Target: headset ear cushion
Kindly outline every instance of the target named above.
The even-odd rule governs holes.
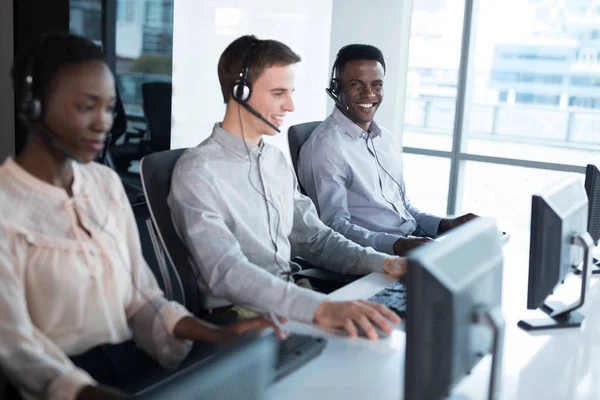
[[[34,98],[33,100],[27,101],[23,104],[23,112],[26,118],[30,121],[37,121],[41,118],[42,114],[42,106],[39,100]]]
[[[337,78],[334,78],[330,80],[330,89],[334,94],[338,94],[339,85],[338,80]]]
[[[251,92],[251,88],[247,85],[242,85],[238,82],[233,86],[232,93],[233,97],[237,100],[243,102],[247,102],[250,97]]]

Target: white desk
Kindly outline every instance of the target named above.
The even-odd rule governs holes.
[[[517,327],[518,320],[536,315],[537,311],[526,311],[529,237],[516,234],[504,249],[503,312],[506,322],[500,398],[508,400],[600,399],[600,285],[596,285],[597,277],[592,279],[585,306],[580,310],[586,317],[582,328],[553,330],[530,334]],[[313,326],[291,322],[287,324],[290,331],[327,337],[328,343],[322,354],[269,389],[269,399],[311,400],[326,399],[397,400],[403,399],[404,381],[405,334],[400,323],[389,338],[382,340],[350,339],[338,334],[325,332]],[[475,400],[486,398],[491,356],[486,356],[455,389],[452,397]],[[370,297],[392,281],[382,274],[373,273],[333,293],[331,300],[346,300]],[[554,296],[564,302],[571,302],[578,292],[579,278],[572,275]]]

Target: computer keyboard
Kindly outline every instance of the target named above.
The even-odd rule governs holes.
[[[275,381],[279,380],[318,356],[322,351],[326,345],[326,339],[308,335],[296,334],[292,334],[286,339],[279,342],[278,355],[275,368]]]
[[[403,283],[396,281],[385,288],[368,299],[369,300],[386,306],[396,313],[399,317],[404,317],[406,312],[407,294],[407,288]]]

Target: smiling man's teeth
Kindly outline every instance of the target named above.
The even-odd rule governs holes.
[[[281,116],[273,116],[273,119],[275,119],[279,121],[283,121],[283,117]]]
[[[373,104],[371,103],[360,103],[356,105],[362,108],[369,108],[373,107]]]

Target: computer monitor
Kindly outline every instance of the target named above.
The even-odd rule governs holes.
[[[588,164],[586,168],[585,184],[585,188],[588,198],[588,231],[590,234],[595,245],[597,245],[600,238],[600,169],[597,163],[592,164]],[[600,261],[594,258],[593,262],[595,267],[591,270],[593,274],[600,274]]]
[[[518,325],[525,330],[533,330],[554,328],[579,327],[584,317],[575,311],[584,304],[589,278],[589,267],[593,242],[587,230],[588,199],[580,179],[574,177],[562,181],[545,189],[539,194],[532,196],[528,290],[527,309],[540,309],[548,314],[548,317],[518,321]],[[579,299],[570,305],[546,302],[546,298],[556,289],[577,266],[583,260],[583,273],[581,283],[581,291]]]
[[[586,168],[585,184],[584,184],[587,196],[588,196],[588,231],[592,238],[595,245],[597,245],[600,238],[600,170],[597,164],[588,164]]]
[[[260,400],[265,398],[266,387],[273,381],[277,344],[273,335],[266,336],[246,338],[222,351],[204,362],[200,362],[136,394],[133,399],[156,400],[184,400],[188,399],[217,400],[235,400],[239,399]]]
[[[440,399],[450,395],[451,391],[487,353],[493,353],[488,396],[492,400],[498,389],[504,327],[504,321],[500,312],[502,292],[503,257],[501,240],[494,219],[477,218],[453,230],[443,242],[437,242],[421,247],[410,253],[407,280],[408,291],[406,325],[405,400],[430,399]]]

